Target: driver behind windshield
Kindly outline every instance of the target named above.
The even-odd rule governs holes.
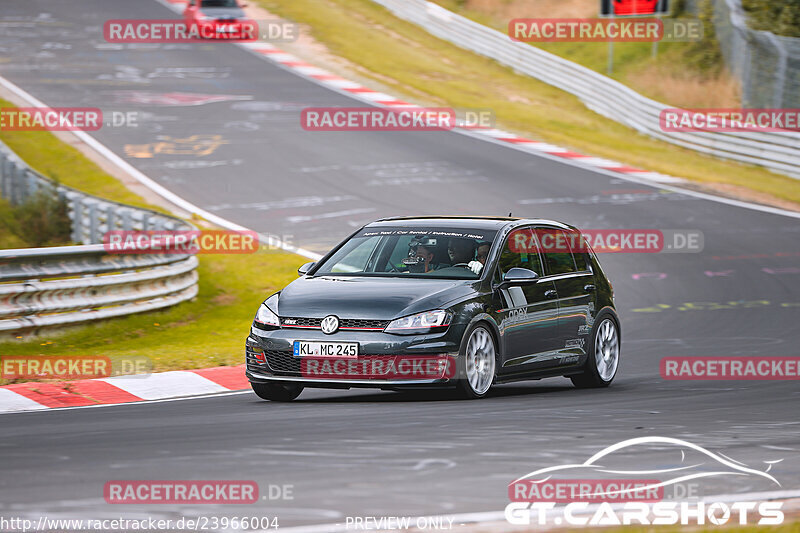
[[[483,267],[483,263],[476,260],[476,241],[471,239],[459,238],[450,238],[448,245],[448,255],[453,266],[462,266],[468,268],[475,274],[479,274]]]

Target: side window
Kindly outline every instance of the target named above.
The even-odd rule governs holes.
[[[547,275],[553,275],[576,272],[576,265],[569,244],[569,239],[563,230],[552,228],[537,228],[536,233],[539,239],[547,267]]]
[[[578,272],[588,271],[590,270],[588,257],[589,249],[583,235],[576,231],[568,231],[567,234],[570,239],[569,243],[572,252],[576,267]]]
[[[502,277],[509,270],[516,267],[530,269],[542,277],[543,273],[541,261],[539,254],[539,247],[533,231],[529,228],[522,228],[511,231],[504,245],[498,261],[498,271]]]

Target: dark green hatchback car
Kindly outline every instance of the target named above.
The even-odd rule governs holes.
[[[554,221],[538,219],[454,217],[384,218],[358,230],[315,263],[307,263],[298,270],[301,277],[264,301],[257,312],[246,342],[247,376],[258,397],[285,402],[296,398],[305,387],[339,388],[366,387],[385,389],[457,387],[466,398],[485,397],[493,384],[566,375],[578,387],[606,387],[614,380],[620,362],[620,323],[614,307],[613,290],[595,255],[576,228]]]

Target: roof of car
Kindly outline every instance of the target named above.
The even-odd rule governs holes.
[[[367,225],[368,227],[381,226],[390,226],[397,225],[398,222],[405,226],[427,226],[433,224],[440,226],[446,226],[470,228],[493,229],[498,230],[508,225],[518,225],[513,223],[548,223],[563,226],[563,224],[555,221],[540,219],[527,219],[516,217],[468,216],[454,216],[439,215],[435,216],[408,216],[392,217],[381,219]]]

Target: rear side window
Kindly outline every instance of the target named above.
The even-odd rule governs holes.
[[[582,235],[576,231],[572,230],[567,232],[567,234],[570,239],[570,246],[576,266],[577,272],[589,271],[589,260],[588,260],[589,246]]]
[[[554,228],[536,228],[536,234],[539,240],[547,268],[547,275],[555,275],[576,272],[577,268],[570,246],[570,240],[566,233],[562,230]]]
[[[544,275],[540,257],[538,243],[531,228],[520,228],[512,231],[504,244],[498,263],[498,270],[502,277],[509,270],[516,267],[531,270],[541,276]]]

